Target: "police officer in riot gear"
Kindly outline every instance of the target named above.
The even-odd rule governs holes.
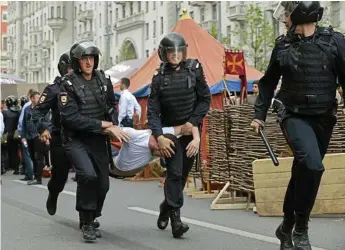
[[[15,132],[17,129],[18,124],[19,120],[20,112],[18,105],[18,99],[14,96],[12,95],[7,97],[5,101],[8,110],[4,110],[3,112],[4,126],[5,124],[4,134],[7,134],[7,148],[8,162],[8,166],[9,168],[14,170],[13,174],[18,175],[19,173],[19,166],[20,160],[18,154],[19,141],[15,136]]]
[[[158,142],[161,152],[165,157],[167,168],[167,177],[164,186],[165,199],[160,206],[160,214],[158,218],[157,225],[162,230],[166,228],[170,219],[171,221],[172,233],[175,238],[181,237],[189,229],[188,225],[181,222],[180,213],[180,209],[183,205],[183,190],[189,173],[192,167],[196,153],[190,159],[186,155],[186,148],[193,138],[190,134],[192,126],[200,126],[201,122],[209,110],[211,97],[209,88],[206,82],[201,64],[195,59],[187,59],[187,44],[183,36],[177,33],[170,33],[161,40],[159,47],[159,56],[162,62],[160,67],[155,74],[152,79],[150,96],[148,102],[147,114],[149,127],[156,138]],[[183,125],[182,130],[183,136],[174,142],[163,135],[162,126],[177,126]]]
[[[259,95],[255,105],[255,115],[251,125],[256,131],[263,126],[274,92],[281,75],[282,83],[279,96],[282,105],[278,114],[278,119],[282,130],[287,142],[291,148],[294,155],[291,178],[287,189],[283,208],[284,216],[283,223],[276,229],[276,234],[281,242],[281,250],[311,250],[308,234],[308,222],[318,191],[324,168],[322,161],[326,153],[336,119],[337,104],[335,100],[337,77],[341,86],[345,87],[345,39],[343,35],[334,31],[331,27],[327,28],[319,27],[315,24],[322,19],[323,9],[318,1],[293,2],[281,2],[273,15],[279,20],[291,20],[292,24],[287,35],[277,38],[276,42],[267,71],[259,83]]]
[[[63,147],[76,170],[77,187],[76,208],[79,213],[80,221],[80,227],[83,233],[83,237],[86,242],[95,241],[100,235],[93,222],[96,218],[101,216],[104,201],[109,188],[109,161],[112,156],[108,153],[110,146],[107,142],[107,134],[118,139],[127,141],[129,137],[121,128],[114,126],[115,120],[114,94],[112,85],[110,78],[106,78],[105,74],[101,71],[96,70],[98,66],[100,51],[93,42],[86,40],[82,40],[73,44],[70,50],[70,54],[73,71],[64,76],[61,86],[61,91],[59,95],[59,109],[61,118]]]
[[[20,96],[20,105],[22,109],[27,102],[28,102],[28,98],[26,96],[22,96],[21,98]]]
[[[34,108],[32,115],[32,119],[36,126],[42,142],[50,141],[50,145],[51,159],[53,167],[51,173],[51,177],[48,184],[49,195],[46,204],[47,211],[50,215],[54,215],[56,212],[57,201],[59,193],[63,190],[68,177],[68,173],[71,165],[65,152],[62,146],[61,137],[61,133],[60,114],[58,108],[58,97],[63,76],[72,70],[71,62],[69,52],[65,52],[60,57],[58,65],[58,69],[61,76],[56,77],[52,84],[47,85],[42,94],[37,105]],[[46,117],[51,109],[52,113],[52,131],[49,131],[50,123],[47,123]]]

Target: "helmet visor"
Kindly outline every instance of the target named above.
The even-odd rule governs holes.
[[[90,41],[86,41],[79,44],[73,49],[72,53],[73,57],[80,59],[82,57],[88,55],[92,55],[97,56],[95,55],[100,55],[100,51],[94,43]]]
[[[297,7],[299,3],[295,1],[280,1],[278,5],[273,14],[273,17],[279,22],[285,22],[286,20],[292,13]]]

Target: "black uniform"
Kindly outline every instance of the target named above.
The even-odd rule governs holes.
[[[291,34],[279,37],[276,42],[266,73],[261,79],[259,85],[259,95],[256,102],[254,119],[265,121],[267,111],[270,107],[272,96],[282,74],[282,84],[279,94],[279,98],[285,106],[278,114],[280,125],[287,142],[293,151],[294,157],[291,178],[286,193],[284,204],[284,221],[277,231],[277,236],[282,241],[281,249],[292,249],[291,234],[294,224],[295,228],[293,236],[296,249],[311,249],[307,233],[309,216],[314,205],[324,168],[322,161],[326,153],[336,120],[336,113],[337,105],[335,97],[336,93],[336,82],[337,76],[342,87],[345,88],[345,38],[340,34],[335,32],[330,28],[323,28],[319,27],[311,37],[301,37]],[[316,2],[301,2],[304,9]]]
[[[175,126],[182,125],[189,122],[195,126],[199,126],[210,108],[210,91],[205,79],[201,65],[197,60],[187,60],[186,62],[182,62],[178,71],[162,65],[161,68],[153,78],[151,85],[151,93],[148,102],[147,114],[149,127],[156,138],[163,134],[162,127],[167,126]],[[167,166],[167,175],[164,187],[165,200],[160,207],[161,213],[158,219],[158,227],[162,229],[166,228],[169,217],[169,212],[171,209],[170,217],[172,221],[173,233],[174,237],[178,237],[188,230],[188,227],[179,232],[173,224],[177,217],[180,222],[180,213],[179,208],[183,207],[183,190],[186,183],[187,177],[192,167],[194,161],[194,157],[190,158],[186,157],[186,147],[193,138],[190,136],[184,136],[175,141],[175,154],[170,158],[165,159]]]
[[[71,166],[70,162],[62,146],[61,137],[61,129],[60,114],[58,108],[58,99],[60,91],[61,77],[56,77],[53,83],[47,86],[46,87],[41,95],[40,99],[38,103],[34,108],[32,115],[32,119],[37,126],[37,130],[40,135],[47,129],[48,130],[50,126],[50,121],[48,124],[46,121],[46,116],[49,115],[49,111],[52,110],[52,117],[51,122],[52,126],[50,146],[51,155],[51,159],[53,167],[51,173],[51,177],[48,184],[48,190],[52,193],[56,195],[60,193],[64,188],[66,181],[68,177],[68,173]]]
[[[16,98],[11,96],[6,99],[6,102],[8,109],[3,111],[3,116],[5,128],[4,130],[4,134],[7,134],[7,150],[8,164],[8,168],[14,170],[14,174],[19,174],[19,166],[20,160],[18,155],[19,143],[19,139],[15,137],[15,132],[17,129],[18,124],[19,120],[20,112],[18,108],[18,102]]]
[[[104,107],[115,112],[115,100],[114,93],[111,81],[105,77],[103,72],[95,70],[92,78],[89,82],[80,74],[73,73],[68,73],[62,83],[59,101],[59,107],[63,129],[63,145],[65,150],[76,170],[76,176],[78,185],[77,190],[77,201],[76,210],[83,213],[91,211],[93,219],[100,216],[105,198],[109,188],[109,158],[106,141],[106,136],[100,134],[101,130],[101,121],[105,121],[107,115]],[[81,215],[81,217],[86,216],[85,220],[89,220],[89,215]],[[100,104],[98,100],[103,103]]]

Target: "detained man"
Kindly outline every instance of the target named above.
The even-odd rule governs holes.
[[[145,166],[156,157],[161,157],[162,155],[157,142],[153,135],[151,129],[139,130],[127,127],[123,127],[122,130],[130,136],[130,140],[122,144],[118,155],[114,157],[115,169],[109,171],[114,175],[124,177],[132,176],[142,171]],[[200,137],[198,127],[192,127],[191,133],[194,139],[187,145],[187,157],[192,157],[198,154],[199,150]],[[168,138],[172,141],[172,148],[174,148],[174,143],[178,138],[182,136],[181,130],[182,126],[177,126],[175,127],[164,127],[163,132],[164,136]],[[172,150],[171,154],[175,153]]]

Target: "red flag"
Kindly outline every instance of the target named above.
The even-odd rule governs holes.
[[[224,72],[226,76],[226,74],[235,75],[245,75],[245,69],[244,56],[243,51],[237,51],[225,50],[225,59]]]
[[[247,99],[247,82],[245,64],[244,55],[243,51],[237,51],[225,50],[224,65],[224,75],[228,74],[233,75],[238,75],[241,80],[241,84],[240,101],[241,105],[243,103],[243,99]]]

